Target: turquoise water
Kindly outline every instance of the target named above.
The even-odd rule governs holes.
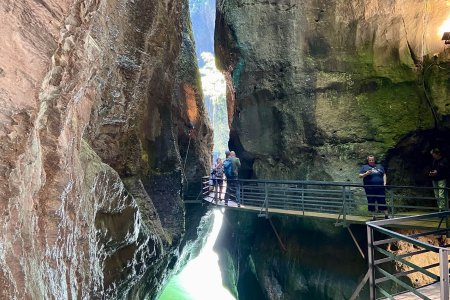
[[[222,285],[222,279],[218,261],[219,259],[217,253],[212,250],[219,233],[223,220],[223,214],[218,208],[213,211],[214,216],[213,220],[214,224],[205,244],[197,257],[187,263],[185,267],[176,275],[172,277],[159,298],[161,300],[235,300],[231,293]]]

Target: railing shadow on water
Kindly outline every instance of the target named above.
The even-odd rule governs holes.
[[[261,180],[239,179],[237,186],[240,193],[233,192],[232,198],[238,196],[237,201],[244,205],[255,206],[268,213],[270,209],[276,209],[296,211],[304,213],[309,212],[336,214],[343,220],[350,216],[370,216],[367,206],[374,206],[375,211],[380,211],[379,203],[368,204],[366,196],[371,196],[376,200],[385,197],[387,209],[390,217],[413,215],[435,212],[439,210],[437,206],[432,187],[400,186],[389,185],[385,186],[371,186],[384,190],[386,195],[367,195],[363,185],[354,183],[342,182],[277,180]],[[203,184],[203,197],[208,197],[211,190],[208,181],[208,177],[204,177]],[[447,205],[444,209],[448,209],[448,200]],[[446,196],[449,194],[447,188]]]

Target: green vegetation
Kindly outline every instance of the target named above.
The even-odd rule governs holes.
[[[400,137],[419,128],[426,128],[432,126],[432,115],[428,111],[420,96],[420,91],[414,82],[407,82],[395,84],[390,83],[388,80],[384,80],[382,85],[375,91],[361,94],[356,97],[358,105],[362,108],[362,113],[370,120],[370,124],[375,134],[375,140],[382,142],[389,147],[393,147],[398,139]]]

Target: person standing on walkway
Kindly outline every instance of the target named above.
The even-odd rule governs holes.
[[[217,158],[215,168],[214,166],[214,170],[215,178],[213,179],[214,193],[214,198],[216,205],[221,199],[222,192],[223,186],[223,180],[224,170],[223,163],[221,158]]]
[[[359,177],[363,179],[364,187],[368,203],[368,210],[373,213],[373,219],[375,219],[376,205],[378,203],[378,210],[383,211],[386,219],[388,218],[388,211],[386,206],[385,193],[385,186],[387,182],[387,178],[385,170],[381,164],[377,164],[374,156],[370,154],[367,158],[367,164],[363,165],[359,173]]]
[[[228,205],[228,200],[233,196],[239,208],[240,206],[240,190],[238,178],[238,173],[241,166],[240,160],[236,156],[235,152],[231,151],[226,159],[224,163],[224,172],[227,179],[227,189],[225,197],[225,205]],[[226,155],[228,154],[226,151]]]
[[[447,159],[443,156],[439,148],[435,148],[430,151],[430,154],[433,156],[432,169],[428,174],[431,178],[434,189],[434,194],[437,201],[437,204],[440,211],[446,208],[446,200],[448,196],[446,192],[447,183],[448,169],[449,168]]]

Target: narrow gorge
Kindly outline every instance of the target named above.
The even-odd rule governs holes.
[[[450,8],[448,1],[401,0],[391,1],[378,0],[352,1],[252,1],[224,0],[217,3],[216,34],[216,53],[219,58],[219,66],[228,80],[229,121],[231,125],[230,147],[237,149],[245,162],[245,177],[353,181],[358,167],[369,153],[373,153],[382,161],[386,161],[391,174],[395,174],[397,183],[411,183],[421,179],[413,173],[418,173],[429,156],[429,149],[439,146],[448,151],[450,103],[449,82],[449,49],[441,39],[445,22],[449,22]],[[413,158],[419,165],[408,163]]]
[[[299,1],[217,0],[215,47],[219,66],[227,80],[227,96],[230,131],[229,147],[236,150],[242,162],[241,178],[333,181],[359,183],[358,172],[368,155],[372,154],[386,167],[388,185],[431,186],[427,175],[431,162],[430,149],[437,147],[450,156],[450,47],[442,39],[443,33],[450,30],[450,1],[402,1],[367,0],[343,1],[326,0]],[[268,221],[251,215],[230,213],[230,221],[224,230],[224,240],[218,248],[225,273],[229,273],[227,283],[239,299],[349,299],[366,272],[367,266],[347,231],[329,222],[312,219],[271,215],[276,233]],[[355,226],[354,231],[361,246],[366,247],[365,227]],[[368,299],[369,295],[363,291],[358,299]]]
[[[0,5],[0,217],[0,299],[157,299],[172,270],[188,237],[195,239],[195,230],[204,208],[188,210],[182,199],[199,193],[202,176],[209,175],[214,134],[205,106],[187,0],[1,0]],[[367,154],[374,154],[387,169],[389,184],[427,186],[431,184],[425,174],[430,162],[429,149],[438,147],[450,156],[450,45],[441,40],[443,32],[450,32],[450,0],[216,0],[215,37],[216,66],[225,74],[230,147],[242,160],[241,179],[280,179],[358,182],[357,173]],[[266,221],[249,214],[226,210],[221,240],[214,246],[220,257],[224,282],[236,299],[348,299],[367,263],[363,260],[341,267],[358,255],[348,236],[331,224],[298,218],[276,217],[274,223],[288,249],[282,250]],[[364,240],[364,227],[356,232]]]
[[[1,174],[0,293],[0,299],[105,299],[129,297],[139,299],[157,294],[171,260],[177,252],[184,230],[184,206],[181,195],[196,184],[209,168],[212,132],[204,111],[186,1],[31,1],[7,1],[0,3],[2,46],[0,50]],[[189,124],[196,126],[194,135],[189,142]],[[190,141],[190,152],[186,165],[182,164]]]

